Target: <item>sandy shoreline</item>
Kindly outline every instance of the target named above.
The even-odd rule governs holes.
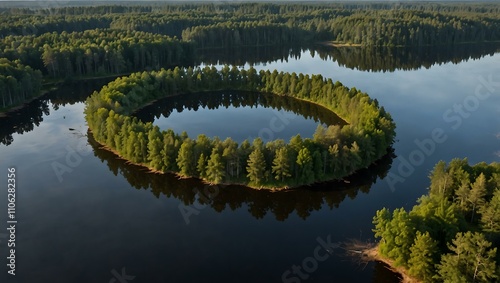
[[[365,260],[372,261],[376,261],[384,263],[388,266],[390,270],[401,275],[402,278],[401,283],[422,283],[419,280],[409,275],[407,269],[403,267],[394,267],[394,261],[384,256],[379,253],[379,245],[377,245],[363,249],[361,255]]]
[[[320,42],[321,45],[336,47],[338,48],[343,47],[359,47],[363,46],[362,44],[346,43],[330,41]]]

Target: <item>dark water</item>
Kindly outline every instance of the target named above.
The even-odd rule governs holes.
[[[394,146],[396,158],[387,157],[368,169],[348,179],[351,183],[333,182],[310,188],[281,193],[249,190],[241,187],[206,188],[194,180],[179,180],[169,175],[155,175],[133,166],[100,149],[87,134],[82,99],[106,82],[85,83],[65,87],[34,102],[26,110],[11,118],[0,118],[0,185],[2,189],[7,187],[7,168],[14,166],[17,172],[16,277],[6,276],[6,256],[0,257],[0,282],[126,282],[282,282],[282,276],[295,265],[301,267],[304,282],[398,282],[398,277],[379,263],[360,265],[346,257],[336,243],[353,238],[372,241],[371,220],[376,210],[382,207],[411,207],[419,196],[426,192],[428,174],[437,160],[468,157],[472,163],[498,161],[500,148],[500,56],[492,46],[477,49],[432,53],[398,49],[381,52],[320,49],[316,52],[277,48],[259,53],[267,56],[261,60],[245,51],[243,59],[226,58],[227,62],[254,63],[256,68],[323,75],[367,92],[389,111],[397,124],[397,141]],[[0,249],[6,254],[5,224],[7,219],[6,191],[0,197]],[[150,120],[158,116],[161,111],[148,111]],[[327,254],[320,243],[332,242]],[[205,117],[228,109],[208,110]],[[316,251],[323,261],[314,260]],[[215,63],[215,58],[199,61]],[[294,122],[286,126],[295,131]],[[389,59],[386,54],[401,57]],[[232,123],[232,112],[226,123]]]
[[[152,122],[163,130],[171,129],[178,134],[185,130],[189,136],[194,138],[202,133],[210,137],[218,137],[223,140],[230,137],[239,143],[247,139],[251,142],[259,136],[264,142],[279,139],[287,141],[292,137],[299,134],[303,137],[311,137],[318,125],[342,125],[347,124],[342,119],[322,106],[288,97],[281,97],[271,94],[244,92],[226,91],[224,92],[215,92],[188,94],[166,98],[154,104],[141,109],[135,116],[146,122]]]

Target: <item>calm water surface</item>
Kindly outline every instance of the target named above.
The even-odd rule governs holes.
[[[371,220],[376,210],[385,206],[393,209],[399,207],[411,208],[418,197],[426,192],[428,174],[437,160],[467,157],[473,163],[498,161],[500,148],[500,55],[490,48],[481,55],[473,54],[474,60],[462,60],[470,57],[462,52],[450,64],[450,58],[424,52],[397,62],[385,68],[349,65],[344,58],[326,56],[306,50],[295,50],[292,56],[271,53],[255,68],[322,75],[367,92],[389,111],[397,124],[397,141],[394,146],[396,159],[387,158],[374,167],[351,179],[351,184],[332,183],[314,187],[312,191],[299,190],[286,193],[272,193],[248,190],[241,187],[220,187],[217,195],[205,207],[194,189],[203,187],[194,180],[179,180],[169,175],[151,175],[100,149],[87,134],[82,102],[95,86],[91,83],[63,88],[33,103],[30,116],[21,113],[14,118],[0,119],[1,138],[0,153],[0,182],[6,184],[7,168],[14,166],[17,172],[17,274],[15,278],[5,276],[6,258],[0,258],[2,267],[1,282],[108,282],[123,272],[135,278],[131,282],[280,282],[283,273],[314,254],[318,238],[339,242],[352,238],[372,241]],[[398,278],[379,264],[360,265],[343,256],[341,249],[334,249],[328,259],[319,263],[304,282],[398,282]],[[403,176],[401,164],[420,149],[414,142],[431,138],[436,128],[447,138],[420,161],[410,174],[404,174],[403,181],[390,187],[386,176]],[[201,117],[215,117],[220,113],[229,118],[219,120],[226,128],[238,114],[261,116],[260,109],[268,111],[273,108],[231,108],[205,111]],[[195,117],[204,111],[184,111],[159,120],[171,121],[190,132],[197,124]],[[484,80],[495,82],[489,85],[490,97],[480,100],[471,98]],[[197,214],[190,215],[188,225],[178,207],[197,204]],[[301,127],[291,122],[288,126],[293,133],[316,126],[317,120],[299,117],[312,123]],[[0,222],[3,228],[6,222],[6,193],[0,197]],[[468,103],[468,115],[458,116],[453,111],[453,106]],[[392,65],[407,61],[412,57],[417,62],[395,70]],[[266,118],[252,126],[252,132],[267,126]],[[357,59],[368,63],[375,56],[382,56],[384,52]],[[0,249],[6,250],[5,238],[0,233]],[[346,51],[331,51],[332,56],[342,56]],[[161,114],[154,114],[152,120],[159,118]],[[385,62],[382,57],[375,62]]]
[[[166,98],[137,112],[135,116],[146,122],[152,122],[163,130],[171,129],[178,133],[185,131],[190,137],[195,138],[200,134],[204,134],[210,137],[218,137],[223,140],[229,137],[240,143],[246,139],[251,142],[258,136],[265,142],[277,139],[288,141],[292,137],[298,134],[304,137],[311,137],[318,125],[343,125],[347,123],[342,119],[322,106],[288,97],[281,97],[271,94],[230,91],[218,92],[198,93]]]

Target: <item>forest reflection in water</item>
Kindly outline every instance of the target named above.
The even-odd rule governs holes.
[[[398,48],[384,47],[344,47],[338,48],[326,46],[316,46],[311,53],[317,53],[322,60],[331,60],[338,63],[342,67],[364,71],[377,72],[393,72],[399,70],[417,70],[423,68],[427,69],[435,65],[439,65],[449,63],[457,64],[471,59],[476,60],[489,55],[491,56],[500,51],[500,43],[484,43],[480,44],[466,44],[447,46],[396,47]]]
[[[270,46],[248,47],[229,49],[205,49],[197,51],[198,57],[191,65],[208,64],[250,65],[271,63],[277,61],[287,61],[291,59],[300,59],[302,53],[308,51],[324,60],[331,60],[346,68],[375,72],[392,72],[398,70],[416,70],[450,62],[455,64],[472,59],[477,59],[498,53],[500,49],[500,43],[484,43],[482,44],[465,44],[449,46],[409,48],[405,47],[398,48],[382,47],[342,47],[338,48],[329,46],[319,45],[307,47],[285,46]],[[94,91],[98,90],[107,83],[115,78],[111,78],[76,81],[58,85],[56,90],[51,91],[47,94],[26,104],[22,109],[9,113],[7,117],[0,117],[0,144],[9,145],[13,142],[13,133],[21,134],[31,131],[43,121],[43,115],[50,115],[50,102],[55,110],[67,104],[81,103]]]
[[[313,56],[318,55],[322,60],[336,62],[339,66],[363,71],[378,72],[393,72],[399,70],[416,70],[442,64],[451,63],[455,64],[472,59],[479,59],[500,52],[500,43],[491,42],[478,44],[464,44],[448,46],[395,47],[336,47],[327,45],[295,46],[272,46],[248,47],[229,49],[207,49],[199,50],[196,64],[229,64],[241,66],[246,64],[250,65],[263,64],[279,61],[287,61],[291,59],[300,59],[302,53],[309,51]]]
[[[300,100],[287,96],[280,96],[272,94],[241,91],[218,91],[216,92],[206,92],[180,95],[173,97],[168,97],[160,100],[137,111],[134,115],[144,122],[152,122],[162,116],[169,117],[174,111],[181,112],[185,110],[191,110],[196,111],[201,108],[206,108],[212,110],[218,109],[222,107],[227,108],[231,106],[236,108],[241,107],[256,107],[261,106],[267,108],[272,108],[279,111],[284,110],[302,116],[306,119],[311,119],[326,125],[344,125],[347,123],[331,111],[319,105]],[[224,125],[219,126],[224,127]]]
[[[62,83],[55,86],[51,91],[39,98],[27,103],[21,108],[8,114],[6,117],[0,117],[0,143],[7,146],[13,143],[14,139],[13,134],[21,134],[32,131],[34,128],[39,126],[43,120],[43,116],[50,116],[50,104],[55,111],[64,106],[83,102],[93,91],[98,89],[114,79],[114,77],[106,78]]]
[[[261,219],[268,213],[272,213],[278,221],[284,221],[295,211],[300,218],[305,219],[310,216],[311,212],[321,210],[325,205],[331,210],[336,209],[346,198],[355,199],[359,192],[368,194],[371,187],[379,178],[384,178],[391,167],[393,159],[395,156],[392,147],[388,154],[367,169],[363,169],[351,176],[340,181],[332,181],[298,188],[281,192],[272,192],[268,190],[255,190],[243,186],[227,185],[217,185],[217,193],[211,197],[204,200],[196,195],[206,187],[208,191],[215,192],[209,186],[196,179],[180,179],[174,174],[165,174],[151,173],[147,168],[131,164],[124,160],[119,158],[113,153],[102,148],[94,139],[90,131],[87,136],[88,142],[93,148],[94,155],[107,165],[109,169],[115,176],[119,174],[123,176],[131,186],[139,190],[145,190],[149,191],[158,198],[163,195],[169,198],[174,197],[185,205],[191,205],[196,202],[210,207],[220,213],[227,209],[234,211],[246,205],[250,214],[257,219]]]

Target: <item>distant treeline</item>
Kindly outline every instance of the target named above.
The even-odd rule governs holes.
[[[22,103],[27,100],[40,93],[42,81],[42,75],[40,71],[31,69],[31,67],[23,65],[19,60],[13,61],[4,58],[0,58],[0,108],[5,108]]]
[[[410,274],[423,282],[498,282],[500,271],[500,255],[496,252],[500,244],[500,163],[487,164],[483,162],[473,166],[469,165],[467,159],[454,159],[448,164],[440,160],[430,175],[431,182],[428,195],[422,196],[409,212],[402,208],[396,209],[392,212],[385,208],[377,212],[373,222],[375,226],[375,237],[380,239],[379,251],[382,255],[394,260],[394,265],[406,268]]]
[[[164,66],[182,65],[183,63],[193,61],[188,57],[193,55],[190,44],[163,35],[134,31],[125,31],[105,29],[95,29],[82,32],[45,33],[39,36],[30,35],[24,36],[7,36],[0,43],[0,56],[13,60],[18,58],[22,63],[43,71],[43,73],[52,77],[60,77],[64,78],[76,76],[116,74],[146,69],[158,69]]]
[[[452,3],[422,2],[413,1],[392,3],[390,2],[360,2],[322,3],[301,4],[295,3],[286,3],[282,4],[270,3],[236,3],[226,2],[216,3],[162,4],[156,3],[152,5],[96,5],[93,3],[87,6],[76,6],[64,7],[64,3],[57,3],[57,7],[42,2],[38,6],[29,4],[29,8],[2,8],[0,11],[12,14],[33,15],[83,15],[87,14],[94,15],[138,13],[184,13],[188,12],[199,13],[224,13],[247,14],[278,14],[299,12],[306,13],[311,13],[320,10],[391,10],[398,9],[440,12],[486,13],[491,14],[500,13],[500,8],[498,4],[494,3],[481,2],[477,3],[459,3],[455,1],[449,1]]]
[[[70,7],[52,10],[39,10],[17,9],[8,10],[1,16],[0,35],[5,36],[11,34],[25,35],[30,34],[40,35],[46,32],[79,31],[98,28],[108,28],[150,32],[196,40],[201,45],[208,47],[221,46],[219,39],[225,40],[225,45],[252,44],[275,44],[276,38],[261,33],[278,33],[279,40],[293,36],[293,40],[302,41],[314,40],[319,41],[336,41],[363,45],[394,46],[455,44],[469,42],[500,41],[500,4],[400,4],[326,4],[261,4],[199,4],[135,7],[112,6],[90,7]],[[258,36],[252,35],[256,28],[261,29]],[[227,30],[235,30],[231,35]],[[241,40],[248,37],[249,41]]]
[[[203,48],[207,47],[214,48],[226,48],[242,46],[249,46],[295,44],[300,44],[312,39],[312,36],[308,36],[306,31],[295,27],[290,27],[283,24],[278,24],[255,22],[227,22],[204,26],[198,26],[183,30],[182,35],[183,40],[194,41],[198,47]]]
[[[329,46],[316,46],[311,50],[311,54],[319,56],[322,60],[330,60],[336,62],[340,65],[352,69],[356,69],[364,71],[381,72],[390,72],[398,70],[414,70],[422,68],[429,68],[435,65],[439,65],[449,63],[457,64],[470,59],[477,59],[500,52],[500,43],[486,43],[482,44],[466,44],[446,46],[430,46],[408,47],[390,48],[392,47],[366,47],[362,48],[354,47],[343,47],[337,48]]]
[[[245,70],[226,66],[219,71],[213,67],[166,70],[138,73],[118,79],[91,96],[87,101],[85,110],[86,118],[96,140],[114,150],[126,159],[163,172],[176,172],[180,175],[199,177],[213,183],[227,182],[248,184],[252,186],[279,187],[295,186],[345,177],[360,169],[365,168],[386,154],[393,142],[395,126],[389,114],[367,95],[354,88],[350,89],[337,82],[325,79],[320,75],[307,75],[262,71],[258,72],[252,68]],[[170,130],[162,131],[150,122],[145,123],[130,115],[138,108],[162,97],[193,92],[222,90],[225,89],[266,92],[305,100],[320,104],[337,114],[349,123],[344,126],[335,125],[327,128],[319,126],[313,138],[304,139],[298,134],[287,143],[280,139],[264,144],[259,137],[252,142],[244,141],[240,145],[229,138],[223,141],[201,135],[194,139],[189,138],[186,133],[178,134]]]

